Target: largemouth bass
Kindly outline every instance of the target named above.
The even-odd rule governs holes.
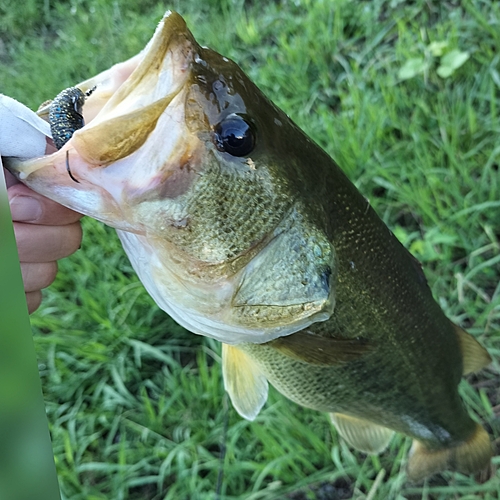
[[[334,161],[261,93],[235,63],[207,48],[200,47],[179,15],[168,11],[146,48],[137,56],[77,85],[75,90],[57,98],[52,108],[54,140],[61,147],[57,153],[25,161],[9,159],[6,166],[23,182],[39,193],[116,228],[125,250],[144,285],[159,306],[188,330],[222,341],[224,384],[238,413],[253,420],[267,399],[268,382],[299,405],[329,413],[340,435],[355,448],[372,454],[384,449],[395,430],[415,439],[408,465],[409,478],[417,480],[447,468],[469,474],[488,466],[492,452],[488,434],[469,416],[457,392],[462,375],[482,368],[490,362],[489,354],[472,337],[448,319],[434,300],[419,264],[398,241]]]

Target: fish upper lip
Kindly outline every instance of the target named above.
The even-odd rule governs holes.
[[[82,129],[78,130],[68,144],[76,149],[91,166],[102,166],[120,159],[140,148],[154,128],[158,119],[172,101],[183,89],[190,76],[192,63],[197,44],[187,28],[183,19],[176,12],[168,12],[158,26],[153,37],[141,54],[122,64],[130,71],[129,62],[133,61],[134,68],[121,84],[112,89],[112,94],[95,116],[90,119]],[[80,88],[97,86],[96,90],[88,98],[83,110],[85,115],[87,107],[92,108],[93,102],[101,100],[108,90],[107,85],[112,78],[110,72],[105,72],[79,85]],[[100,89],[103,79],[106,84]],[[122,71],[117,66],[116,73]]]

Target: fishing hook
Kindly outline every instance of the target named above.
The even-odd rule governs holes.
[[[69,164],[69,150],[67,150],[66,153],[66,169],[71,179],[77,183],[80,183],[80,181],[79,181],[72,175]]]

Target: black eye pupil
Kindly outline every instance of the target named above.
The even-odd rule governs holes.
[[[253,150],[255,143],[255,139],[253,131],[249,123],[243,117],[235,115],[230,115],[217,125],[215,129],[215,143],[218,150],[225,152],[237,157],[247,156]]]

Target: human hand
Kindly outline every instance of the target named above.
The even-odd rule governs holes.
[[[82,236],[79,219],[83,216],[36,193],[20,183],[8,171],[4,170],[14,228],[28,308],[30,314],[39,307],[41,300],[41,290],[53,282],[57,272],[57,260],[69,255],[78,249]],[[0,94],[0,155],[25,159],[53,153],[55,149],[51,138],[49,125],[32,111],[16,100],[4,95]]]
[[[56,261],[73,253],[79,248],[83,236],[79,220],[83,216],[36,193],[20,183],[8,171],[4,170],[15,234],[29,314],[38,308],[42,299],[41,290],[49,285],[54,281],[57,271],[57,265]]]

